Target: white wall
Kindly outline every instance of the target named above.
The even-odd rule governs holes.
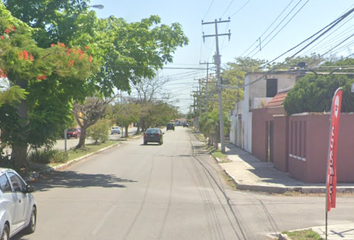
[[[296,79],[299,73],[293,72],[283,72],[281,73],[275,73],[271,74],[267,73],[252,73],[246,74],[244,81],[245,86],[244,89],[244,98],[239,105],[241,108],[241,120],[237,122],[237,113],[232,115],[231,119],[230,142],[238,146],[251,153],[252,149],[252,107],[257,108],[261,107],[260,101],[266,103],[273,98],[266,98],[266,80],[271,78],[278,79],[278,91],[282,89],[294,86],[296,82]],[[236,112],[236,103],[235,108],[234,112]]]

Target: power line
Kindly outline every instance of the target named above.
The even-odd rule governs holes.
[[[203,21],[209,12],[214,2],[214,0],[212,0],[212,1],[206,13],[203,18]]]
[[[347,31],[354,26],[351,26],[347,28],[343,31],[340,33],[339,33],[332,38],[325,42],[324,41],[332,35],[347,23],[354,18],[354,16],[352,16],[352,17],[346,20],[346,22],[342,23],[338,28],[331,33],[329,34],[313,46],[310,48],[305,52],[301,55],[305,55],[309,53],[310,51],[315,52],[317,51],[311,51],[314,49],[319,49],[317,50],[320,51],[321,47],[323,49],[327,48],[328,45],[330,45],[339,38],[346,33],[350,31]],[[320,44],[323,42],[323,43],[321,46]],[[316,47],[316,46],[320,46],[317,48]]]
[[[233,0],[231,0],[230,4],[228,6],[224,12],[221,16],[220,18],[222,18],[227,11],[229,9],[233,2]]]
[[[291,0],[289,3],[277,17],[271,24],[261,35],[244,53],[242,53],[241,56],[242,56],[258,42],[258,39],[260,39],[274,24],[286,10],[291,4],[294,0]]]
[[[327,29],[326,31],[319,36],[308,44],[303,48],[295,54],[289,58],[292,58],[305,49],[310,45],[321,37],[325,34],[335,26],[343,20],[348,16],[354,11],[354,8],[352,8],[352,9],[335,20],[323,28],[300,43],[288,50],[283,53],[269,62],[265,63],[267,64],[271,63],[275,61],[281,57],[297,48],[314,37],[326,29]],[[326,28],[330,28],[328,29]],[[263,65],[265,65],[264,63]]]
[[[335,46],[327,51],[327,52],[321,55],[321,57],[325,56],[326,55],[334,49],[336,48],[348,40],[352,37],[354,36],[354,34],[351,35],[345,39]]]
[[[245,4],[234,13],[229,17],[231,18],[232,17],[243,9],[251,0],[248,0]]]
[[[303,8],[309,1],[310,0],[307,0],[295,14],[290,18],[276,34],[262,47],[264,48],[282,31],[290,22]],[[268,34],[264,41],[279,27],[281,23],[283,23],[288,16],[293,12],[300,2],[304,1],[302,0],[300,0],[283,19],[273,30],[270,34]],[[259,51],[252,55],[252,57],[256,54],[262,50],[259,50]]]
[[[354,9],[354,8],[352,9],[345,14],[340,17],[336,20],[335,21],[335,22],[331,27],[321,34],[316,38],[309,43],[304,47],[297,52],[289,58],[293,58],[294,57],[299,53],[305,49],[329,31],[342,21],[352,13],[353,13]]]

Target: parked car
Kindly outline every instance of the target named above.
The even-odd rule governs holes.
[[[173,123],[168,123],[166,126],[166,131],[169,130],[175,130],[175,127]]]
[[[162,145],[163,143],[163,132],[158,128],[148,128],[145,132],[143,141],[144,145],[146,145],[150,142],[156,142],[160,144],[158,145]]]
[[[37,206],[34,198],[32,194],[34,188],[26,183],[14,170],[6,168],[0,168],[0,240],[4,239],[8,240],[17,233],[23,230],[27,233],[32,233],[36,230],[37,210]]]
[[[184,124],[183,122],[183,127],[189,127],[189,124],[185,122]]]
[[[111,132],[111,134],[118,133],[116,134],[120,134],[121,133],[120,128],[119,126],[114,126],[116,127],[112,127]]]
[[[69,138],[73,137],[78,138],[80,135],[81,131],[79,129],[75,128],[71,128],[67,130],[67,138]]]

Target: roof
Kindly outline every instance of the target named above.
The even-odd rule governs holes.
[[[283,106],[283,103],[287,95],[288,91],[284,91],[286,92],[281,92],[279,93],[270,100],[265,106],[266,108],[281,107]]]

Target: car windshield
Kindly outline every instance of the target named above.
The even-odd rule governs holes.
[[[158,129],[148,129],[147,128],[146,133],[159,133],[160,130]]]
[[[68,131],[76,131],[76,129],[72,128],[73,129],[68,129]]]

